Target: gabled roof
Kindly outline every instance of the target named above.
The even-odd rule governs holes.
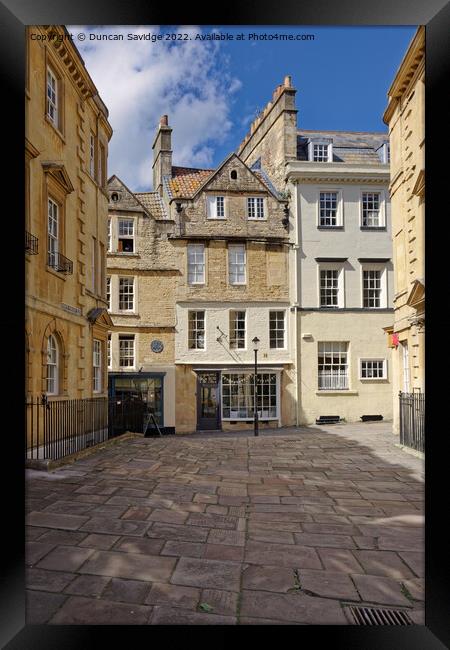
[[[173,165],[171,177],[163,177],[166,181],[166,187],[170,198],[192,198],[197,191],[214,172],[216,170],[208,169],[191,168],[174,166]]]
[[[108,179],[107,184],[108,188],[113,189],[122,189],[126,191],[129,195],[136,203],[136,207],[141,208],[144,213],[150,216],[150,212],[137,195],[130,190],[126,185],[118,176],[114,174]]]

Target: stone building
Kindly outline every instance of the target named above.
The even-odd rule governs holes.
[[[238,148],[239,157],[249,165],[262,164],[279,190],[290,198],[290,296],[296,377],[296,424],[311,424],[320,416],[334,415],[356,422],[362,415],[381,415],[388,420],[392,418],[392,381],[391,352],[387,350],[383,328],[392,309],[392,249],[389,193],[388,134],[301,130],[296,123],[295,90],[288,75],[273,94],[272,99],[251,126],[250,132]]]
[[[175,429],[175,378],[174,355],[175,320],[175,288],[179,273],[178,254],[168,240],[168,234],[172,232],[174,223],[168,217],[165,206],[158,194],[154,192],[133,194],[119,178],[112,176],[108,181],[109,206],[107,260],[107,292],[108,308],[114,326],[108,336],[109,393],[112,398],[123,399],[136,397],[144,399],[155,418],[163,433],[173,433]]]
[[[111,344],[110,382],[115,392],[127,374],[132,381],[145,376],[164,375],[161,381],[165,413],[161,424],[182,433],[205,429],[229,430],[253,427],[254,413],[254,355],[252,339],[260,339],[256,388],[260,427],[293,424],[295,415],[294,402],[288,279],[288,236],[286,230],[286,202],[279,194],[259,164],[249,168],[233,153],[216,169],[192,169],[172,165],[171,128],[163,115],[153,145],[153,192],[131,194],[115,176],[110,181],[111,251],[108,255],[108,273],[110,277],[111,312],[114,323]],[[126,337],[132,335],[135,341],[133,368],[123,367],[124,355]],[[135,311],[124,309],[131,286],[133,291]],[[134,218],[134,226],[126,222]]]
[[[107,219],[106,171],[108,144],[112,134],[107,111],[77,49],[68,38],[65,27],[35,26],[27,30],[26,83],[25,173],[26,331],[26,391],[29,398],[46,394],[50,400],[104,396],[107,390],[106,342],[111,321],[107,313],[105,290]],[[40,40],[31,39],[31,32],[39,35]]]
[[[394,431],[399,431],[399,391],[405,392],[424,391],[425,373],[425,282],[425,127],[425,28],[421,25],[413,38],[388,91],[388,105],[382,118],[389,128],[391,159],[391,172],[390,189],[392,208],[392,226],[394,257],[394,323],[386,328],[392,348],[393,363]]]

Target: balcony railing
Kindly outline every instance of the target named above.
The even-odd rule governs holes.
[[[60,253],[54,252],[48,252],[48,266],[54,269],[58,272],[65,274],[73,274],[73,262]]]
[[[321,373],[319,371],[319,390],[348,390],[348,377],[346,373],[335,373],[337,374]]]
[[[31,255],[38,254],[38,238],[27,231],[25,231],[25,252]]]

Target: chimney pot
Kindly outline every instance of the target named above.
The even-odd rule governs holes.
[[[163,126],[168,126],[168,115],[162,115],[160,119],[160,125]]]
[[[286,75],[284,81],[284,86],[287,87],[291,87],[292,83],[291,82],[292,80],[290,75]]]

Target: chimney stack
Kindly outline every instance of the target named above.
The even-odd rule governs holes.
[[[157,132],[152,146],[153,152],[153,191],[158,192],[162,196],[163,192],[162,187],[163,177],[172,173],[172,151],[171,138],[172,128],[168,126],[168,115],[163,115],[160,119]]]

